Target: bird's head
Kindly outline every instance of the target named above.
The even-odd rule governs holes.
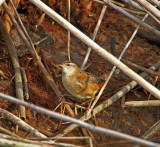
[[[62,74],[66,74],[68,76],[75,74],[78,72],[79,72],[79,68],[75,63],[69,62],[64,62],[64,64],[63,62],[61,66],[62,68]]]

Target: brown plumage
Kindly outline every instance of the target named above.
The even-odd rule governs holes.
[[[61,65],[62,69],[62,81],[63,85],[65,88],[70,94],[76,98],[81,99],[94,98],[95,95],[98,91],[103,85],[103,83],[101,79],[96,77],[93,75],[89,74],[85,72],[80,72],[80,70],[78,66],[74,63],[64,63]]]

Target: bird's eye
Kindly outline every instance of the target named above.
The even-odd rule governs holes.
[[[68,63],[65,65],[70,66],[70,64]]]

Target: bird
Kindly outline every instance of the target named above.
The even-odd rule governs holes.
[[[86,72],[81,72],[80,69],[75,63],[71,62],[65,62],[61,64],[62,70],[62,83],[64,87],[69,93],[70,94],[74,97],[81,100],[87,99],[94,98],[96,94],[100,89],[103,86],[104,82],[104,81],[92,74],[90,74]]]

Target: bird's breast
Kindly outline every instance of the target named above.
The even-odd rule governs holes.
[[[63,85],[68,92],[73,96],[79,99],[88,98],[90,98],[90,95],[89,97],[85,95],[84,94],[83,92],[86,86],[86,85],[83,84],[78,82],[76,78],[77,77],[71,76],[62,76],[62,81]]]

